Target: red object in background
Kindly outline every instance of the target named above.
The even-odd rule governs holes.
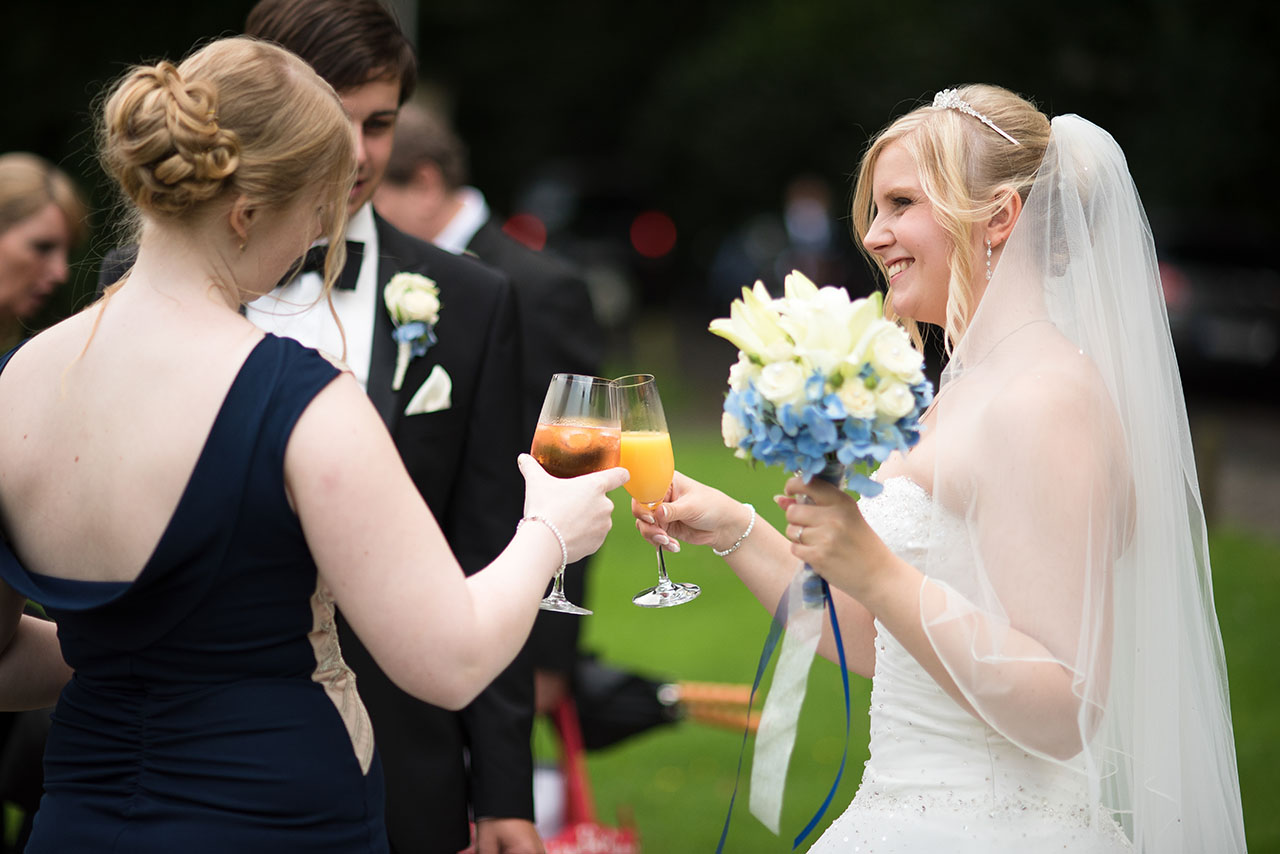
[[[566,787],[566,812],[564,830],[544,841],[547,854],[640,854],[638,834],[633,828],[612,828],[597,823],[593,797],[591,793],[580,726],[572,698],[566,697],[557,706],[552,716],[562,744],[562,770]]]
[[[547,230],[544,224],[537,216],[527,213],[518,213],[508,218],[502,227],[502,231],[519,242],[536,251],[540,251],[545,247],[547,239]]]
[[[633,219],[630,229],[630,238],[633,248],[642,256],[655,259],[665,256],[674,248],[677,240],[677,231],[673,220],[665,213],[658,211],[647,211],[639,214]]]
[[[1158,266],[1163,291],[1167,308],[1176,311],[1187,309],[1191,296],[1191,285],[1182,271],[1172,264],[1161,261]]]

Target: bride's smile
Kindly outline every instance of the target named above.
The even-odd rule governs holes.
[[[884,263],[890,286],[889,297],[893,311],[899,316],[939,325],[945,323],[949,272],[949,238],[935,216],[933,207],[922,188],[916,163],[904,144],[895,143],[886,147],[876,164],[872,190],[875,203],[875,218],[863,241],[865,248]]]

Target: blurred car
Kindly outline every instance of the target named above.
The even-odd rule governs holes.
[[[1237,235],[1220,240],[1170,229],[1164,241],[1157,231],[1159,267],[1179,367],[1187,393],[1253,395],[1262,400],[1275,400],[1274,390],[1280,378],[1280,265],[1275,258],[1275,239],[1250,239]]]

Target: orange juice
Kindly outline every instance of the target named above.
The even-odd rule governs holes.
[[[671,483],[674,470],[674,462],[669,433],[654,431],[622,431],[620,464],[630,472],[630,479],[625,486],[633,498],[644,504],[655,505],[662,501]]]

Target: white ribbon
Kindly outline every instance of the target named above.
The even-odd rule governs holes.
[[[782,802],[788,765],[794,746],[799,714],[807,688],[807,678],[822,632],[824,612],[820,601],[817,607],[806,607],[802,587],[807,570],[803,565],[792,578],[785,599],[788,613],[784,615],[785,634],[770,689],[763,708],[753,754],[749,804],[750,812],[775,834],[779,833]]]

